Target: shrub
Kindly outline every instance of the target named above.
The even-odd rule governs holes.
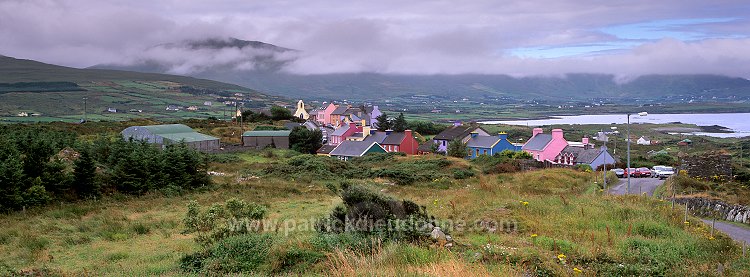
[[[273,245],[274,237],[268,234],[245,234],[238,236],[232,236],[218,242],[214,247],[210,249],[210,257],[202,263],[204,271],[206,269],[223,273],[233,273],[252,272],[258,270],[263,264],[267,262],[271,246]]]
[[[197,233],[195,240],[204,246],[210,246],[215,242],[235,235],[246,234],[258,231],[261,226],[259,221],[265,217],[267,210],[265,207],[252,203],[248,203],[242,200],[234,198],[226,201],[224,205],[215,204],[207,209],[202,211],[200,207],[196,201],[191,201],[188,205],[188,210],[183,220],[185,227],[184,233]]]
[[[429,235],[428,225],[436,226],[435,219],[427,214],[425,207],[421,207],[415,203],[407,200],[398,200],[358,185],[351,185],[342,188],[341,197],[344,205],[335,207],[328,217],[322,219],[316,225],[316,229],[322,233],[339,233],[350,232],[369,236],[373,235],[383,239],[390,240],[418,241]]]
[[[473,170],[469,169],[455,169],[453,173],[453,177],[456,179],[466,179],[474,176],[475,175]]]

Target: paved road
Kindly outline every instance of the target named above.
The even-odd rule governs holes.
[[[750,228],[746,228],[734,225],[726,222],[716,221],[715,224],[715,228],[723,232],[735,240],[740,242],[744,241],[748,244],[750,244]],[[701,219],[704,222],[709,226],[711,226],[711,220]]]
[[[645,191],[649,196],[653,195],[655,189],[665,181],[657,178],[631,178],[630,194],[639,194]],[[613,187],[612,186],[609,190],[611,194],[622,195],[627,194],[627,178],[621,178],[619,183]]]
[[[717,221],[715,224],[716,229],[726,234],[730,237],[739,242],[745,241],[746,243],[750,244],[750,228],[745,228],[724,222]],[[631,185],[630,194],[639,194],[639,186],[642,193],[645,192],[650,196],[652,196],[655,189],[664,182],[656,178],[631,178]],[[622,178],[618,184],[609,190],[611,194],[622,195],[626,194],[627,190],[627,178]],[[701,219],[710,226],[711,224],[711,220]]]

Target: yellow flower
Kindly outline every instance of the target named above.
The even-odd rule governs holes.
[[[526,206],[530,203],[525,201],[521,203],[524,204],[522,205]]]
[[[576,275],[579,274],[583,273],[582,272],[582,270],[577,268],[578,267],[574,267],[573,271],[574,271]]]
[[[685,225],[689,225],[691,223],[689,221],[685,221],[684,223]]]
[[[539,235],[536,234],[533,234],[532,233],[531,238],[535,238]]]
[[[708,238],[710,239],[708,240],[712,240],[716,239],[712,236]]]
[[[560,260],[563,260],[567,257],[563,254],[560,254],[556,257]]]

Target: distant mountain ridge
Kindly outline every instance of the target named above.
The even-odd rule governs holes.
[[[532,76],[515,78],[507,75],[491,74],[423,75],[364,73],[319,74],[303,75],[285,73],[284,69],[296,60],[299,51],[257,41],[246,41],[233,38],[187,41],[175,44],[162,44],[160,49],[182,49],[194,55],[214,55],[232,53],[238,54],[238,58],[190,67],[190,57],[182,57],[178,63],[158,56],[128,65],[100,65],[95,68],[102,68],[160,73],[174,73],[252,87],[272,94],[293,98],[330,100],[335,99],[369,99],[420,94],[452,98],[472,97],[495,98],[505,97],[518,99],[539,100],[579,100],[595,98],[606,98],[627,101],[632,98],[668,100],[694,96],[725,98],[750,96],[750,80],[716,75],[644,75],[625,82],[617,82],[614,75],[600,74],[567,74],[563,76]],[[206,57],[199,57],[195,60],[205,60]]]

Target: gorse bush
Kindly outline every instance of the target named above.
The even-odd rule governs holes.
[[[432,228],[427,226],[436,226],[435,219],[427,214],[425,207],[408,200],[399,200],[373,191],[360,185],[343,184],[340,196],[343,201],[342,205],[336,207],[330,215],[320,220],[316,225],[316,229],[322,233],[351,233],[369,236],[375,236],[384,240],[407,241],[419,241],[427,237]]]
[[[191,201],[188,205],[188,210],[183,220],[185,227],[184,233],[188,234],[193,232],[197,234],[195,240],[203,246],[207,246],[211,245],[217,241],[232,236],[242,234],[252,233],[260,231],[263,227],[260,220],[264,218],[267,212],[266,208],[254,203],[248,203],[242,200],[234,198],[226,201],[224,205],[215,204],[203,211],[196,201]]]

